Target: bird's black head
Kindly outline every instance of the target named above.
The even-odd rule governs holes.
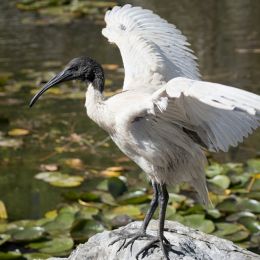
[[[92,83],[95,88],[102,92],[103,92],[104,88],[104,73],[102,68],[97,62],[90,58],[86,57],[78,57],[80,58],[75,58],[68,63],[64,70],[59,73],[42,87],[42,88],[32,99],[30,103],[30,108],[35,103],[42,94],[50,88],[63,82],[73,80],[80,80],[87,83]]]

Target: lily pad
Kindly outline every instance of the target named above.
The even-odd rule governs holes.
[[[217,163],[215,163],[207,167],[206,172],[206,176],[210,178],[214,177],[215,176],[220,175],[223,171],[224,169],[222,165]]]
[[[101,174],[102,175],[106,177],[117,177],[121,175],[121,173],[125,171],[126,169],[124,167],[120,166],[112,166],[114,167],[109,167],[102,171]]]
[[[44,225],[43,226],[46,231],[52,234],[60,234],[67,233],[68,231],[72,226],[74,222],[75,218],[76,210],[72,208],[64,208],[59,211],[57,216],[54,220],[49,222]]]
[[[24,136],[29,134],[30,132],[30,131],[26,129],[16,128],[14,129],[10,129],[12,130],[8,131],[8,135],[11,136]]]
[[[214,235],[222,237],[232,234],[236,233],[237,232],[242,230],[243,228],[243,226],[238,224],[228,223],[216,223],[216,228],[218,229],[214,232],[213,236]]]
[[[250,212],[246,211],[241,211],[243,212],[238,212],[230,215],[225,219],[228,221],[233,221],[231,222],[238,221],[242,218],[248,218],[253,220],[257,219],[257,216],[254,214]]]
[[[254,182],[251,188],[251,191],[256,191],[260,192],[260,177],[253,180],[255,181]],[[260,174],[258,175],[260,176]]]
[[[214,223],[210,220],[206,220],[204,215],[198,214],[193,214],[191,215],[185,216],[184,219],[183,224],[188,226],[199,230],[206,233],[211,233],[213,232],[215,228]]]
[[[122,215],[126,215],[131,217],[136,218],[140,217],[141,211],[139,207],[132,205],[124,205],[126,206],[122,206],[116,207],[108,212],[105,213],[106,217],[110,218],[111,219],[117,216]]]
[[[219,175],[215,176],[211,179],[208,180],[208,182],[213,184],[219,187],[219,188],[226,189],[229,187],[230,183],[230,181],[228,177],[224,175]]]
[[[80,186],[83,181],[84,181],[84,177],[80,176],[72,176],[67,174],[63,174],[59,172],[43,172],[36,175],[35,178],[38,179],[42,180],[48,183],[53,186],[60,187],[75,187]]]
[[[60,256],[59,255],[68,253],[73,247],[74,243],[72,239],[67,237],[63,237],[65,238],[55,238],[49,241],[39,242],[31,243],[29,244],[29,248],[33,249],[37,249],[39,252],[48,254],[56,256]]]
[[[6,234],[0,234],[0,245],[1,245],[8,241],[9,239],[10,241],[11,235],[7,234]]]
[[[0,200],[0,219],[7,219],[8,217],[6,208],[4,202]]]
[[[44,259],[48,259],[52,256],[50,254],[38,253],[26,253],[28,254],[23,254],[23,255],[26,259],[27,260],[37,260],[35,259],[40,260]]]
[[[248,169],[249,171],[257,173],[260,173],[260,159],[251,159],[247,161]]]
[[[230,240],[234,242],[238,242],[243,240],[247,238],[250,234],[249,231],[245,230],[240,230],[242,231],[239,231],[230,235],[225,236],[225,240],[226,239]]]
[[[72,236],[75,240],[84,241],[93,235],[97,233],[101,232],[105,230],[103,225],[100,223],[94,220],[93,220],[83,219],[85,220],[80,220],[76,222],[72,229],[71,234]]]
[[[93,216],[98,214],[99,213],[99,209],[98,209],[94,207],[84,207],[82,208],[81,208],[79,212],[76,214],[75,218],[78,219],[92,219]]]
[[[85,168],[85,166],[82,160],[78,158],[69,158],[71,159],[66,159],[65,162],[66,165],[73,169],[80,170],[84,170]]]
[[[19,259],[21,259],[22,255],[19,251],[12,251],[8,252],[0,252],[0,259],[3,260]]]
[[[172,193],[169,193],[169,203],[181,203],[183,202],[187,199],[186,196],[180,194],[174,193],[170,192]]]
[[[219,210],[217,209],[208,209],[207,212],[208,215],[216,219],[220,218],[221,216],[221,214]]]
[[[127,191],[127,187],[124,181],[123,182],[120,178],[116,177],[113,177],[108,179],[108,188],[109,192],[113,195],[112,196],[116,198],[117,197],[121,195],[126,191]]]
[[[130,204],[138,204],[146,202],[150,200],[149,195],[144,192],[145,191],[138,190],[137,191],[129,192],[123,195],[119,198],[118,197],[118,202],[121,204],[127,205]]]
[[[256,199],[256,200],[260,201],[260,191],[258,192],[251,192],[247,194],[247,197],[252,199]]]
[[[228,174],[228,178],[229,177],[232,184],[237,186],[238,184],[239,186],[237,187],[244,187],[247,182],[248,182],[251,177],[251,174],[247,172],[241,173],[239,174],[232,172]]]
[[[260,213],[260,202],[256,200],[250,199],[246,199],[242,200],[238,205],[238,208],[241,210],[248,210],[248,211],[256,213]]]
[[[19,139],[15,139],[7,138],[4,139],[0,138],[0,147],[14,148],[18,148],[23,145],[23,141]]]
[[[237,212],[237,206],[238,202],[236,198],[228,198],[226,199],[217,205],[217,209],[221,210],[219,211],[228,212]]]
[[[244,172],[243,163],[239,163],[229,162],[231,163],[227,163],[223,165],[225,169],[226,167],[227,169],[227,170],[237,174],[242,174]]]
[[[97,193],[91,192],[85,192],[81,194],[80,199],[85,201],[89,201],[98,202],[101,200],[101,196]]]
[[[260,232],[260,225],[259,221],[254,220],[250,218],[240,218],[239,221],[239,223],[243,224],[250,232],[255,233]]]
[[[48,171],[53,172],[57,171],[59,167],[58,166],[57,164],[41,164],[40,167],[41,170],[44,171]]]
[[[12,240],[17,241],[31,241],[39,239],[43,237],[44,231],[45,231],[43,227],[26,227],[21,229],[20,229],[16,231],[16,232],[12,234]]]

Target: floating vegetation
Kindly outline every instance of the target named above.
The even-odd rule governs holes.
[[[47,20],[43,19],[38,20],[38,24],[43,25],[47,23],[54,23],[58,22],[65,23],[70,22],[73,18],[82,17],[86,17],[97,22],[103,23],[103,16],[106,10],[116,5],[118,3],[112,0],[106,1],[96,0],[98,1],[78,0],[19,0],[15,7],[23,11],[32,11],[40,13],[43,16],[48,16],[52,19]],[[26,23],[30,22],[30,20],[23,21]]]
[[[0,250],[3,257],[25,257],[25,259],[32,259],[38,254],[42,259],[52,256],[67,256],[78,243],[86,241],[89,237],[97,233],[124,225],[135,220],[142,220],[151,198],[151,190],[135,189],[129,185],[129,181],[113,174],[103,174],[109,170],[122,172],[123,167],[110,167],[103,171],[102,177],[96,183],[91,192],[86,192],[74,190],[64,192],[63,196],[68,202],[57,209],[46,213],[44,218],[37,220],[29,220],[10,222],[0,222]],[[259,218],[260,208],[260,202],[248,196],[253,192],[260,192],[259,186],[256,180],[259,180],[259,159],[254,159],[252,168],[252,159],[245,165],[237,167],[232,167],[228,164],[218,165],[222,170],[208,178],[208,182],[218,187],[222,191],[220,195],[211,191],[210,194],[215,208],[206,209],[181,193],[188,187],[180,187],[181,194],[171,192],[167,212],[167,219],[176,221],[204,232],[230,240],[246,248],[256,249],[258,245],[256,237],[260,230]],[[37,179],[47,181],[52,184],[58,181],[71,183],[69,178],[77,177],[62,174],[58,172],[49,171],[35,175]],[[240,176],[248,175],[252,176],[243,185],[226,181],[231,172]],[[6,252],[10,245],[19,245],[20,251]],[[71,182],[80,185],[82,179]],[[217,182],[212,182],[218,176],[227,178],[219,178]],[[69,184],[65,187],[75,186]],[[213,167],[209,166],[209,172]],[[252,180],[255,180],[253,184],[250,184]],[[217,163],[213,163],[215,168]],[[228,188],[231,192],[226,192]]]
[[[152,190],[144,179],[144,174],[138,174],[137,168],[124,156],[113,150],[113,146],[110,139],[91,125],[89,131],[85,130],[85,125],[80,126],[83,130],[76,131],[77,127],[73,123],[78,117],[77,111],[68,112],[67,103],[64,109],[61,104],[65,102],[73,102],[80,100],[84,103],[84,95],[85,89],[65,84],[56,91],[46,93],[43,101],[49,103],[55,111],[59,102],[61,112],[55,116],[53,110],[36,115],[33,110],[26,110],[28,117],[22,118],[0,113],[0,150],[1,156],[0,165],[8,168],[14,162],[19,175],[21,153],[24,161],[28,156],[29,150],[33,150],[28,163],[33,171],[34,176],[25,176],[35,182],[37,189],[42,186],[47,187],[47,192],[52,189],[58,191],[62,199],[58,205],[34,220],[12,220],[8,211],[8,205],[2,197],[0,204],[0,259],[46,259],[52,256],[67,256],[76,245],[86,241],[91,236],[99,232],[119,227],[135,220],[142,220],[152,198]],[[256,251],[259,245],[260,226],[259,222],[260,208],[260,158],[249,159],[246,163],[229,163],[221,164],[211,160],[206,172],[210,195],[214,207],[207,209],[197,203],[195,199],[189,198],[186,194],[192,194],[191,188],[186,185],[178,186],[170,190],[169,201],[166,218],[214,235],[230,240],[246,248]],[[27,93],[27,100],[36,90],[37,86],[41,85],[54,73],[50,70],[46,72],[25,71],[21,72],[22,81],[17,82],[13,76],[5,76],[2,80],[0,102],[1,111],[19,108],[12,102],[1,103],[2,100],[11,100],[23,92]],[[105,67],[110,84],[106,91],[110,95],[115,94],[117,90],[114,78],[119,77],[122,73],[117,65],[107,64]],[[36,108],[41,109],[48,106],[40,102]],[[85,113],[77,119],[81,122]],[[30,165],[33,157],[35,165]],[[9,178],[13,178],[12,172]],[[73,120],[69,121],[71,116]]]

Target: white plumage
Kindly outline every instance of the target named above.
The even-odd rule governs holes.
[[[229,146],[235,146],[259,126],[260,104],[260,97],[250,92],[219,84],[201,81],[194,55],[189,48],[185,37],[175,27],[148,10],[128,5],[121,7],[115,7],[106,13],[105,19],[106,25],[102,32],[108,39],[119,47],[125,68],[125,77],[123,91],[108,99],[103,97],[104,81],[104,74],[100,65],[90,58],[84,57],[73,59],[64,70],[52,79],[35,95],[30,104],[31,107],[41,95],[51,87],[65,81],[77,79],[90,83],[86,95],[86,107],[88,116],[107,132],[122,151],[141,167],[151,180],[154,190],[154,195],[140,231],[136,234],[123,234],[123,239],[132,238],[122,247],[127,247],[137,239],[145,237],[152,241],[138,253],[137,257],[146,253],[150,247],[160,246],[166,259],[169,259],[166,248],[170,246],[163,234],[165,214],[168,198],[167,185],[188,182],[195,188],[204,204],[208,204],[208,195],[204,170],[206,164],[205,149],[214,152],[228,150]],[[158,236],[154,238],[146,234],[146,228],[158,205],[160,206]]]
[[[133,7],[129,4],[122,7],[114,7],[111,11],[107,11],[105,17],[106,27],[102,31],[103,35],[111,42],[117,44],[120,50],[124,65],[125,71],[124,90],[135,88],[139,84],[147,87],[151,85],[159,85],[167,82],[171,79],[180,76],[195,79],[199,79],[200,75],[195,61],[196,57],[192,53],[192,52],[187,46],[189,45],[185,38],[177,28],[149,10],[145,10],[140,7]]]
[[[109,41],[118,45],[121,53],[125,69],[125,78],[123,90],[128,90],[105,101],[101,121],[104,128],[111,133],[112,138],[122,151],[135,161],[151,178],[160,183],[175,184],[184,181],[188,182],[196,189],[204,203],[208,203],[207,191],[204,170],[206,159],[202,147],[214,152],[228,150],[229,146],[235,146],[259,126],[260,100],[259,96],[246,91],[218,84],[198,80],[200,76],[194,56],[189,48],[185,37],[172,25],[150,11],[128,5],[121,7],[115,7],[106,13],[105,19],[106,25],[102,32]],[[96,120],[96,108],[88,115]],[[93,99],[89,98],[91,104]]]

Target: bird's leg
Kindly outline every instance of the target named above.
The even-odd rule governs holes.
[[[137,253],[136,258],[137,259],[141,256],[143,257],[147,255],[149,249],[157,247],[160,247],[163,253],[163,254],[167,260],[169,259],[168,252],[170,249],[166,248],[171,246],[169,241],[164,237],[164,227],[166,210],[169,197],[168,192],[166,186],[166,184],[161,184],[163,185],[159,185],[159,205],[160,209],[159,214],[159,219],[158,236],[150,242]]]
[[[119,251],[123,248],[125,248],[129,246],[131,243],[131,252],[134,241],[138,239],[143,238],[153,239],[154,237],[146,233],[146,230],[151,219],[155,211],[158,206],[159,190],[158,184],[153,181],[152,180],[153,191],[154,189],[154,194],[150,204],[150,206],[147,212],[141,227],[139,231],[136,233],[132,234],[128,234],[121,236],[115,240],[110,243],[110,245],[111,245],[121,240],[125,240],[124,241],[117,251]],[[130,239],[129,238],[131,239],[126,243],[126,239]]]
[[[154,194],[150,204],[150,206],[145,216],[143,223],[141,227],[140,232],[145,234],[149,223],[154,213],[158,206],[158,196],[159,198],[158,184],[153,181],[152,180],[153,191],[154,189]]]
[[[168,253],[166,250],[166,246],[164,243],[165,240],[166,244],[170,245],[169,241],[164,237],[164,228],[166,211],[169,198],[169,195],[167,189],[166,184],[164,184],[160,186],[160,194],[159,201],[160,205],[159,220],[159,225],[158,236],[160,243],[161,250],[162,250],[164,255],[168,260]]]

